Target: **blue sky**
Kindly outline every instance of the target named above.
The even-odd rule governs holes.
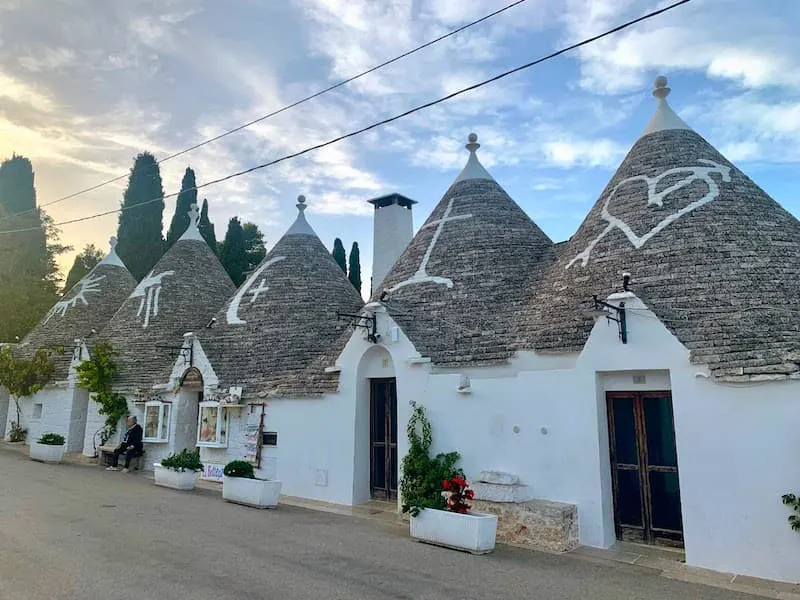
[[[220,239],[232,215],[259,223],[271,246],[294,220],[296,195],[307,195],[309,221],[329,248],[335,236],[361,243],[364,280],[369,281],[372,243],[369,199],[395,190],[416,200],[415,224],[418,228],[467,160],[463,146],[470,131],[479,134],[483,164],[549,236],[558,242],[571,236],[654,111],[651,83],[659,73],[669,76],[672,108],[795,215],[800,215],[800,41],[800,13],[787,0],[695,0],[689,4],[615,36],[399,122],[295,160],[204,190]],[[20,152],[33,160],[40,204],[128,171],[137,152],[148,150],[161,157],[277,108],[503,6],[511,0],[155,0],[104,2],[87,0],[0,0],[0,158]],[[177,192],[184,167],[193,166],[201,183],[318,143],[471,84],[664,5],[656,0],[529,0],[494,19],[325,96],[161,166],[166,193]],[[122,182],[49,207],[57,222],[118,207],[124,186]],[[79,249],[90,241],[103,248],[116,227],[116,216],[64,227],[61,239]],[[168,225],[175,202],[168,199],[164,219]]]

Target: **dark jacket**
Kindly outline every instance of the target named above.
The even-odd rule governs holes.
[[[141,426],[137,423],[131,428],[127,430],[123,438],[122,446],[126,448],[130,446],[134,447],[133,453],[141,454],[143,447],[142,439],[143,435],[143,431]]]

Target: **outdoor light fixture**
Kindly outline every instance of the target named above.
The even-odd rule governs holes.
[[[593,304],[593,308],[585,312],[586,316],[597,317],[605,316],[608,320],[617,322],[619,331],[619,338],[623,344],[627,343],[626,311],[624,302],[620,302],[618,306],[606,302],[598,299],[597,295],[592,295]]]
[[[377,332],[377,316],[376,312],[371,315],[361,315],[341,313],[337,311],[337,320],[345,319],[350,320],[353,325],[357,328],[363,328],[367,330],[367,340],[372,343],[378,343],[378,340],[381,336]]]

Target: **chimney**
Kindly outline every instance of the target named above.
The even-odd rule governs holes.
[[[378,289],[394,264],[412,240],[413,236],[413,229],[412,206],[417,202],[397,193],[369,200],[375,209],[373,235],[373,266],[371,288],[371,293]]]

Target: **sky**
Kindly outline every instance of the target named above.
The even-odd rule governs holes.
[[[298,194],[308,197],[308,220],[330,249],[335,237],[360,244],[366,294],[371,270],[372,236],[371,199],[395,191],[420,202],[414,208],[415,229],[420,227],[468,158],[463,146],[470,131],[479,134],[481,161],[505,189],[555,242],[573,234],[656,109],[650,93],[655,76],[667,75],[672,91],[669,101],[677,113],[795,216],[800,215],[800,66],[800,12],[785,0],[695,0],[684,6],[598,42],[386,126],[289,161],[201,190],[220,240],[232,215],[259,224],[270,247],[294,221]],[[0,159],[19,153],[33,160],[40,205],[128,172],[137,153],[147,150],[161,158],[286,105],[508,4],[509,0],[153,0],[0,0]],[[177,193],[185,167],[192,166],[200,184],[333,138],[480,81],[670,3],[656,0],[529,0],[495,17],[377,72],[229,137],[161,164],[165,193]],[[57,222],[118,208],[125,184],[124,180],[45,208]],[[103,249],[118,225],[116,214],[60,228],[62,240],[76,249],[60,261],[67,270],[75,253],[90,242]],[[175,198],[166,200],[163,224],[170,225]]]

